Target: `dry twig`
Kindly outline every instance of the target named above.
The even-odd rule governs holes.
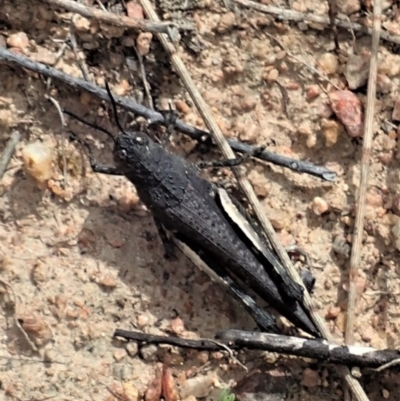
[[[344,346],[328,343],[327,341],[318,339],[310,339],[266,333],[250,332],[239,330],[229,330],[221,332],[217,335],[218,341],[211,339],[206,339],[192,340],[171,336],[167,336],[153,335],[140,332],[128,331],[117,329],[113,336],[150,344],[167,344],[184,348],[190,348],[200,350],[208,350],[212,351],[224,349],[229,344],[228,353],[232,357],[232,349],[236,350],[245,348],[279,353],[283,354],[315,359],[326,362],[351,366],[374,368],[378,371],[382,370],[382,367],[387,368],[392,367],[395,363],[399,361],[399,352],[396,350],[378,350],[374,348],[354,346]]]
[[[67,10],[81,15],[87,18],[92,18],[96,20],[120,27],[128,28],[156,33],[162,32],[168,34],[171,28],[172,27],[176,28],[176,24],[162,22],[156,23],[149,21],[139,19],[135,19],[122,15],[117,15],[113,13],[97,9],[93,7],[89,7],[75,1],[69,0],[46,0],[50,5],[61,7]]]
[[[316,15],[312,15],[292,10],[284,9],[278,7],[270,6],[248,0],[232,0],[236,3],[242,6],[256,10],[263,13],[270,14],[281,20],[286,20],[298,22],[308,22],[331,26],[331,20],[327,17]],[[358,23],[336,19],[333,21],[337,27],[348,29],[355,32],[359,32],[372,35],[374,30]],[[394,43],[400,44],[400,36],[390,34],[386,32],[380,32],[381,39]]]
[[[75,30],[74,23],[72,23],[70,27],[69,37],[71,44],[72,49],[76,60],[82,72],[83,76],[85,80],[90,82],[91,80],[89,71],[84,59],[84,58],[78,51],[78,46],[75,35]],[[76,15],[75,14],[72,20],[76,19]]]
[[[21,135],[17,130],[13,131],[0,158],[0,179],[2,178],[5,172],[14,152],[17,144],[20,141]]]
[[[369,175],[370,162],[375,100],[376,93],[377,63],[381,24],[381,0],[374,0],[373,23],[373,31],[367,97],[367,107],[365,117],[362,158],[361,163],[360,182],[356,205],[357,209],[353,235],[351,258],[350,259],[349,282],[349,292],[348,309],[345,338],[347,344],[353,344],[354,340],[354,326],[355,314],[356,292],[356,281],[358,274],[358,268],[361,260],[360,253],[361,253],[365,210],[365,200]]]
[[[48,66],[31,60],[25,56],[11,52],[4,48],[0,47],[0,59],[20,66],[44,75],[58,80],[76,89],[84,90],[106,101],[110,101],[107,91],[87,81],[69,76],[58,70]],[[311,163],[276,154],[266,150],[253,157],[297,171],[313,175],[328,181],[334,181],[336,178],[336,173],[323,167],[317,166]],[[168,125],[164,115],[161,113],[134,102],[131,99],[114,95],[115,103],[123,108],[147,119],[154,124],[157,123],[164,125]],[[208,132],[189,125],[178,119],[175,122],[174,126],[177,130],[190,136],[191,138],[203,143],[209,140],[210,136]],[[253,154],[255,149],[260,147],[251,145],[232,139],[228,139],[229,145],[236,151],[245,154],[249,153]]]

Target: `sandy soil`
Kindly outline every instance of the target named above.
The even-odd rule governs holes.
[[[184,330],[187,337],[213,337],[217,330],[230,327],[253,329],[255,324],[231,298],[178,252],[176,260],[167,260],[151,217],[137,197],[134,187],[124,178],[92,174],[86,155],[76,143],[66,143],[67,185],[63,188],[59,119],[56,109],[46,98],[46,78],[2,63],[0,67],[0,111],[1,147],[5,145],[13,129],[17,128],[24,136],[0,184],[1,324],[0,398],[22,400],[122,400],[153,399],[148,391],[161,362],[168,365],[182,399],[216,399],[220,388],[235,385],[240,399],[279,400],[283,399],[314,400],[343,399],[343,387],[334,366],[254,351],[239,354],[239,359],[247,366],[248,372],[219,353],[184,351],[169,347],[138,346],[111,339],[116,327],[160,334]],[[339,173],[335,184],[273,166],[255,162],[247,163],[249,177],[284,245],[298,244],[308,252],[313,262],[312,272],[317,280],[313,299],[338,342],[342,341],[346,317],[348,253],[354,221],[354,202],[360,172],[361,140],[351,138],[329,109],[327,93],[335,85],[346,88],[345,70],[355,63],[353,53],[362,57],[369,53],[370,37],[358,35],[354,47],[350,33],[339,31],[341,51],[337,57],[330,31],[277,21],[268,15],[235,7],[231,12],[215,1],[189,2],[193,6],[185,10],[185,2],[159,1],[159,16],[197,25],[198,35],[184,34],[180,54],[226,135],[250,143],[268,145],[268,149],[328,167]],[[396,117],[400,62],[396,47],[381,43],[377,100],[370,183],[368,194],[355,336],[357,343],[382,349],[399,347],[399,246],[400,186]],[[53,10],[40,1],[0,0],[0,45],[15,48],[39,62],[47,63],[75,77],[83,76],[70,47],[57,57],[67,35],[73,14]],[[138,35],[74,16],[78,48],[93,82],[102,86],[107,79],[117,94],[134,97],[139,103],[147,101],[138,69],[128,69],[126,58],[136,59],[134,45]],[[172,72],[160,44],[153,38],[143,64],[157,108],[171,98],[187,123],[202,127],[202,121],[176,75]],[[107,112],[109,106],[90,96],[52,81],[51,94],[64,107],[113,131]],[[28,142],[41,141],[55,154],[51,178],[42,189],[23,169],[22,153]],[[365,371],[360,379],[371,400],[398,400],[398,372],[377,373]],[[192,161],[218,158],[218,152],[200,152],[193,141],[174,133],[169,148]],[[68,121],[68,128],[95,141],[97,158],[111,165],[111,144],[102,134]],[[291,5],[297,11],[327,14],[326,2],[299,0]],[[387,0],[384,23],[396,33],[396,6]],[[235,186],[230,170],[210,171],[210,179]],[[315,197],[321,197],[329,209],[321,215],[315,214]],[[331,82],[320,81],[304,65],[315,67]],[[365,83],[353,90],[365,102]],[[285,1],[264,1],[269,4],[289,8]],[[103,3],[117,13],[120,8],[112,2]],[[285,102],[279,84],[285,89],[289,102]],[[360,76],[362,66],[350,78]],[[18,325],[29,335],[26,339]]]

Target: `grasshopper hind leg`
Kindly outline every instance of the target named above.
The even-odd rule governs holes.
[[[158,233],[164,247],[165,254],[165,258],[169,260],[171,260],[176,259],[174,242],[167,236],[166,232],[159,219],[155,217],[153,217],[154,222],[156,226]]]

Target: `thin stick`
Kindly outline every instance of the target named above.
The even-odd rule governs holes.
[[[316,15],[312,15],[292,10],[284,9],[278,7],[270,6],[248,0],[232,0],[236,3],[242,6],[256,10],[260,12],[273,15],[278,19],[299,22],[310,22],[329,26],[331,23],[330,19],[327,17]],[[342,28],[352,30],[355,32],[359,32],[373,36],[372,35],[373,31],[374,30],[361,24],[343,20],[335,19],[334,21],[336,26]],[[386,32],[381,32],[380,35],[382,39],[393,43],[400,44],[400,35],[393,35]]]
[[[331,344],[324,340],[314,339],[309,339],[268,333],[250,332],[239,330],[228,330],[217,334],[218,341],[210,339],[191,340],[170,336],[153,335],[145,333],[117,329],[114,333],[114,336],[149,344],[167,344],[183,348],[214,351],[224,349],[228,344],[230,357],[232,357],[231,349],[237,350],[244,348],[263,351],[275,352],[283,354],[315,359],[326,362],[336,364],[373,368],[377,368],[377,371],[393,366],[393,363],[399,360],[399,352],[396,350],[379,350],[369,347],[350,346],[350,347],[333,344]]]
[[[171,27],[177,28],[176,24],[172,23],[166,23],[164,22],[156,23],[149,21],[139,19],[135,19],[122,15],[117,15],[110,12],[97,9],[93,7],[90,7],[72,0],[45,0],[51,5],[61,7],[67,10],[81,15],[87,18],[92,18],[96,20],[120,27],[128,28],[156,33],[163,32],[168,34],[170,26]]]
[[[381,22],[381,0],[375,0],[373,12],[373,31],[369,74],[367,96],[367,108],[365,116],[365,124],[361,165],[359,190],[356,203],[357,207],[356,217],[353,235],[351,258],[350,259],[349,284],[348,314],[345,335],[345,340],[347,344],[353,344],[354,340],[354,328],[356,295],[356,279],[358,275],[358,270],[361,259],[361,253],[363,233],[365,209],[365,200],[367,189],[369,174],[373,128],[374,113],[376,90],[377,68],[378,51],[380,38]]]
[[[265,31],[263,33],[270,38],[270,39],[275,41],[286,53],[288,57],[293,59],[297,62],[301,64],[313,73],[322,79],[330,84],[339,91],[341,89],[335,84],[326,76],[322,73],[312,66],[306,63],[286,49],[286,48],[277,37]]]
[[[89,71],[84,59],[84,58],[78,51],[78,46],[75,35],[75,28],[73,22],[70,27],[69,38],[71,42],[71,46],[76,60],[82,72],[83,76],[85,80],[90,82],[91,80]],[[76,19],[77,14],[76,16],[75,14],[72,20]]]
[[[20,323],[18,319],[16,314],[17,306],[17,299],[14,291],[11,285],[7,282],[1,279],[0,280],[0,284],[4,286],[7,290],[7,292],[12,294],[13,300],[12,299],[13,317],[14,323],[21,333],[27,342],[28,344],[34,352],[38,352],[38,348],[36,346],[32,341],[27,333]]]
[[[61,150],[63,169],[63,183],[65,189],[67,186],[67,166],[65,150],[65,142],[64,133],[65,121],[63,113],[61,108],[58,102],[53,97],[49,96],[48,98],[53,104],[56,108],[59,116],[60,122],[60,128],[61,146]]]
[[[150,85],[147,79],[146,73],[143,61],[143,57],[139,52],[135,45],[134,49],[136,53],[139,62],[140,70],[141,77],[143,85],[150,109],[154,109],[153,99],[152,99],[150,91]]]
[[[17,144],[20,140],[21,139],[21,135],[18,130],[17,132],[16,130],[12,132],[10,137],[2,154],[0,158],[0,181],[3,176],[11,159],[13,154],[14,154],[15,148]]]
[[[87,81],[69,76],[58,70],[43,64],[35,62],[24,56],[11,52],[0,46],[0,60],[2,59],[28,69],[63,82],[68,85],[77,89],[86,91],[93,94],[102,100],[110,101],[107,91]],[[270,162],[280,166],[289,168],[295,171],[306,173],[330,181],[336,180],[336,173],[323,167],[299,160],[276,154],[265,150],[261,153],[256,155],[255,157],[264,161]],[[153,123],[158,123],[167,126],[168,122],[162,113],[152,110],[127,98],[113,95],[117,104],[125,109],[143,117],[149,120]],[[192,138],[203,143],[210,141],[210,134],[206,131],[196,128],[185,123],[180,120],[176,120],[174,127],[179,131],[186,134]],[[229,138],[228,142],[235,151],[242,153],[253,153],[255,149],[260,147],[240,142]]]

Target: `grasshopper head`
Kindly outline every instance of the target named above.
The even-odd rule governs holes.
[[[151,152],[151,148],[154,143],[145,133],[137,131],[133,131],[129,132],[123,132],[116,138],[114,150],[114,159],[117,166],[124,170],[128,167],[135,167],[139,163],[143,162]]]

